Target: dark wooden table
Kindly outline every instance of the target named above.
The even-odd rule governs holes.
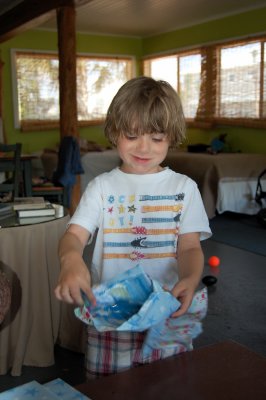
[[[198,349],[159,361],[124,372],[79,385],[75,388],[94,400],[147,400],[152,399],[169,400],[173,399],[182,400],[266,400],[266,358],[233,341],[226,341]]]

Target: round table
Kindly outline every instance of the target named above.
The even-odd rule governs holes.
[[[54,345],[59,336],[62,304],[54,297],[54,291],[57,281],[60,267],[57,253],[59,240],[65,231],[70,216],[66,215],[61,218],[54,218],[50,221],[28,225],[17,225],[0,229],[0,269],[6,274],[12,287],[12,297],[10,309],[0,327],[0,374],[6,374],[11,367],[11,375],[17,376],[21,374],[22,365],[44,367],[54,364]],[[1,226],[3,221],[0,221]]]

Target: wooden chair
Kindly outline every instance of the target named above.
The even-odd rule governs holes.
[[[21,152],[22,146],[20,142],[15,144],[0,144],[0,172],[4,172],[6,175],[6,180],[0,184],[0,196],[2,197],[2,201],[13,201],[15,197],[19,197],[20,181],[20,166]]]
[[[60,204],[66,207],[68,207],[68,195],[67,188],[63,186],[59,186],[54,184],[50,181],[46,181],[46,182],[32,186],[32,195],[35,196],[41,196],[45,198],[46,200],[51,202]]]
[[[81,163],[79,146],[76,138],[71,136],[66,136],[62,138],[59,148],[57,168],[54,171],[52,180],[45,180],[41,185],[37,184],[32,186],[32,192],[33,196],[42,196],[52,202],[58,203],[69,209],[70,205],[72,188],[76,182],[76,176],[84,172]]]

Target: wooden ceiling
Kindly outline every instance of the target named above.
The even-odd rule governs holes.
[[[4,41],[26,29],[37,27],[57,30],[56,8],[74,4],[76,8],[76,30],[80,32],[145,37],[185,27],[230,15],[258,8],[266,7],[266,0],[143,0],[0,0],[0,42]]]
[[[257,8],[266,7],[266,0],[93,0],[77,8],[76,13],[76,23],[77,31],[81,32],[120,35],[126,36],[145,37],[166,32],[231,15]],[[42,27],[56,29],[56,18],[52,19],[43,24]]]

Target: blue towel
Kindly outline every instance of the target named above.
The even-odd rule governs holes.
[[[72,136],[66,136],[62,138],[59,150],[58,157],[58,161],[57,168],[53,175],[53,184],[65,187],[67,194],[67,207],[70,207],[71,198],[71,194],[72,188],[76,182],[76,175],[83,174],[84,172],[81,162],[79,145],[76,138]]]
[[[58,157],[58,163],[57,168],[53,176],[53,182],[61,185],[65,187],[69,187],[73,186],[76,182],[76,175],[83,174],[84,172],[81,162],[80,155],[80,151],[78,143],[75,137],[71,136],[66,136],[62,138],[59,150]]]

